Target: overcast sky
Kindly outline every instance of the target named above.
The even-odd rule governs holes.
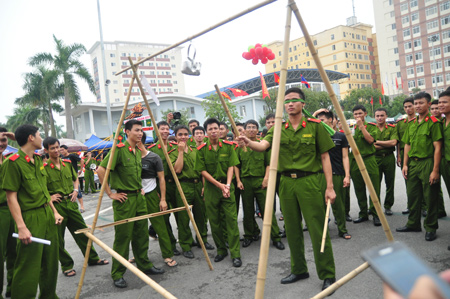
[[[22,95],[23,74],[32,70],[27,64],[29,58],[39,52],[56,52],[52,34],[67,44],[82,43],[88,50],[99,38],[97,0],[80,0],[76,1],[54,0],[27,1],[23,0],[0,0],[0,35],[1,39],[0,56],[0,89],[1,97],[0,122],[6,122],[6,116],[13,114],[14,100]],[[242,11],[260,2],[256,0],[228,0],[224,1],[210,0],[189,0],[154,1],[134,0],[123,1],[115,0],[100,0],[104,41],[127,41],[174,44]],[[283,40],[287,0],[279,0],[204,35],[192,41],[197,49],[197,58],[203,65],[200,77],[185,76],[186,94],[197,95],[214,89],[214,83],[223,86],[242,81],[259,75],[259,71],[264,72],[264,67],[261,63],[256,66],[242,58],[242,52],[246,51],[249,45],[269,43],[275,40]],[[346,18],[353,14],[352,0],[317,0],[313,1],[297,0],[297,4],[310,34],[315,34],[332,27],[346,24]],[[364,0],[354,0],[358,21],[375,26],[372,1]],[[95,102],[95,96],[91,94],[84,83],[79,82],[83,102]],[[296,21],[293,16],[291,39],[300,38],[302,34]],[[81,60],[92,73],[92,64],[87,53]],[[64,124],[63,117],[57,117],[58,124]],[[185,58],[186,48],[183,52]]]

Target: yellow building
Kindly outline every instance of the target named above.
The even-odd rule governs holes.
[[[378,88],[379,84],[379,76],[378,61],[375,40],[375,34],[372,33],[372,25],[357,23],[349,27],[341,25],[311,36],[322,63],[325,69],[345,73],[349,75],[349,79],[344,79],[339,82],[340,90],[340,98],[342,99],[349,93],[351,89],[369,87]],[[288,69],[317,68],[303,36],[290,42],[289,49],[289,54]],[[266,73],[270,73],[280,71],[283,45],[281,41],[276,41],[267,45],[275,54],[275,60],[269,61],[265,66]]]

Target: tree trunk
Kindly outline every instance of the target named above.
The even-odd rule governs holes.
[[[66,124],[66,128],[67,138],[72,139],[74,139],[74,135],[72,123],[71,106],[71,101],[67,88],[64,88],[64,98],[65,104]]]
[[[51,102],[49,102],[48,112],[49,114],[49,119],[51,130],[51,136],[55,138],[57,138],[53,115]]]

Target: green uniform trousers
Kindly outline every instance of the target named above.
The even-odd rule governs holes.
[[[173,250],[171,242],[165,220],[164,216],[159,216],[157,217],[149,218],[151,224],[158,236],[158,240],[163,259],[173,257]],[[145,198],[147,209],[148,214],[160,212],[160,206],[159,208],[160,199],[157,192],[157,189],[154,190],[145,194]]]
[[[180,182],[184,194],[189,205],[193,205],[192,211],[195,221],[203,242],[207,242],[207,231],[205,219],[206,218],[205,203],[201,195],[202,187],[202,183],[200,179],[198,179],[198,183],[188,182]],[[190,219],[186,211],[177,212],[178,216],[178,237],[180,246],[183,251],[190,251],[193,239],[189,223],[190,223]],[[185,207],[180,194],[177,189],[176,196],[176,201],[177,207]]]
[[[353,182],[355,192],[360,210],[359,215],[360,218],[368,218],[368,208],[367,201],[366,186],[362,176],[355,159],[353,158],[351,162],[351,167],[350,171]],[[380,197],[380,190],[379,171],[375,156],[372,155],[363,159],[368,173],[378,198]],[[370,198],[370,205],[369,205],[372,215],[377,216],[372,200]]]
[[[244,238],[250,239],[254,236],[260,236],[260,230],[254,216],[255,214],[255,205],[254,203],[256,199],[258,205],[263,216],[264,216],[265,207],[266,199],[266,189],[261,188],[264,177],[243,177],[241,179],[245,189],[241,191],[242,196],[242,200],[244,215],[243,223],[244,229]],[[275,215],[275,210],[272,214],[271,239],[273,241],[280,241],[281,239],[279,234],[280,232],[277,221]]]
[[[177,187],[173,179],[170,179],[170,180],[166,178],[166,201],[168,205],[168,209],[172,209],[176,207],[176,193]],[[170,217],[172,214],[168,214],[164,215],[164,217],[169,238],[171,243],[172,249],[173,250],[177,249],[176,248],[176,243],[177,241],[173,233],[172,227],[170,221]],[[178,213],[173,213],[177,223],[178,226]],[[158,185],[158,189],[159,191],[159,187]]]
[[[441,162],[440,171],[443,179],[447,188],[450,197],[450,163],[443,158],[442,158]]]
[[[206,211],[207,215],[210,221],[211,230],[214,242],[217,248],[217,254],[223,255],[228,253],[224,242],[228,241],[231,258],[240,258],[239,230],[237,221],[236,204],[234,194],[234,186],[232,183],[230,189],[230,198],[223,198],[222,191],[208,181],[205,182],[204,192]],[[223,227],[222,221],[219,219],[224,215],[226,228]],[[223,232],[224,228],[227,232],[227,239],[224,238]]]
[[[439,180],[439,187],[438,206],[438,218],[444,217],[447,215],[445,210],[444,199],[442,189],[442,182],[443,181]],[[447,182],[444,177],[444,173],[449,171],[448,170],[448,166],[450,166],[445,164],[447,164],[445,161],[444,157],[441,158],[440,167],[440,172],[443,179],[446,184],[447,188],[450,187],[450,184],[449,186],[450,181]]]
[[[2,298],[4,278],[4,265],[6,261],[7,282],[6,286],[6,292],[11,292],[11,287],[16,256],[16,250],[17,240],[11,236],[15,228],[14,220],[7,205],[0,207],[0,263],[1,267],[0,272],[0,298]]]
[[[408,181],[407,187],[408,205],[410,208],[410,212],[408,218],[407,227],[413,229],[417,229],[421,228],[421,212],[422,202],[425,201],[428,209],[428,213],[424,220],[424,227],[427,232],[435,232],[438,228],[437,212],[439,188],[439,184],[434,184],[430,185],[429,181],[429,177],[433,169],[434,163],[432,158],[417,161],[413,159],[409,160],[407,179]]]
[[[322,280],[335,277],[335,266],[331,242],[328,233],[326,239],[324,253],[320,253],[321,244],[325,218],[326,208],[323,193],[323,174],[315,174],[296,179],[285,176],[281,176],[280,187],[280,192],[281,206],[283,213],[287,238],[290,250],[291,260],[291,274],[302,274],[308,271],[307,263],[305,257],[304,240],[302,228],[302,213],[310,234],[318,277]]]
[[[348,215],[349,215],[350,209],[350,186],[343,188],[344,196],[345,214]]]
[[[61,225],[58,226],[59,248],[59,260],[61,264],[61,268],[63,272],[74,268],[74,262],[69,252],[65,248],[65,236],[66,226],[80,249],[84,257],[85,256],[87,244],[89,240],[84,234],[75,234],[76,230],[87,228],[84,220],[78,208],[78,204],[75,202],[71,202],[70,199],[65,199],[58,203],[54,203],[55,208],[64,219]],[[98,254],[92,245],[90,252],[88,263],[91,265],[96,264],[99,260]]]
[[[94,176],[94,172],[91,170],[85,169],[84,179],[85,181],[85,191],[86,195],[89,191],[89,187],[91,190],[91,192],[97,192],[96,188],[95,187]]]
[[[376,156],[376,160],[379,170],[379,183],[381,187],[381,182],[384,174],[385,183],[386,187],[386,191],[384,203],[384,209],[391,209],[394,203],[394,191],[395,181],[396,161],[395,157],[393,153],[390,153],[385,156]]]
[[[59,254],[58,231],[56,227],[54,215],[49,205],[44,208],[39,208],[21,212],[23,219],[28,229],[33,237],[45,239],[51,241],[51,245],[45,245],[33,242],[28,246],[17,240],[17,256],[14,267],[14,273],[12,285],[12,298],[36,298],[37,289],[39,284],[40,293],[39,298],[51,299],[52,298],[59,298],[56,294],[56,289],[58,273],[58,262]]]
[[[131,242],[133,252],[136,262],[137,268],[143,271],[147,270],[153,267],[153,266],[148,257],[148,252],[149,242],[147,226],[147,219],[114,226],[115,230],[115,236],[113,246],[114,251],[115,251],[123,257],[128,260],[129,256],[129,246]],[[117,221],[148,214],[146,203],[141,194],[139,193],[129,193],[125,202],[121,203],[115,200],[113,201],[114,221]],[[122,278],[127,268],[113,258],[111,272],[112,279],[115,280]]]
[[[348,232],[346,228],[345,200],[345,189],[349,189],[343,187],[344,176],[340,175],[334,175],[332,176],[334,188],[336,194],[336,198],[334,204],[332,204],[332,208],[333,214],[337,223],[339,236],[343,236],[344,234]],[[326,188],[326,182],[324,178],[324,184],[323,188],[327,189]]]

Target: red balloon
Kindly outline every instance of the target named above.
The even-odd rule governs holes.
[[[255,57],[256,55],[255,48],[251,48],[253,49],[250,49],[249,54],[250,52],[251,57]]]
[[[259,59],[257,58],[253,58],[252,61],[253,64],[256,65],[258,64]]]
[[[268,51],[269,49],[267,47],[264,47],[263,49],[262,47],[263,53],[266,57],[268,53]]]
[[[255,46],[255,48],[263,46],[259,43],[258,42]]]
[[[275,58],[275,54],[273,53],[271,53],[266,57],[270,60],[274,60]]]
[[[255,51],[257,56],[260,57],[261,57],[261,56],[263,53],[263,51],[261,47],[255,47]]]
[[[272,49],[268,48],[267,47],[268,51],[267,54],[273,53]]]
[[[248,52],[244,52],[243,54],[243,58],[247,60],[251,60],[252,58],[250,53]]]
[[[262,64],[266,64],[268,61],[268,59],[266,58],[262,58],[261,61]]]

